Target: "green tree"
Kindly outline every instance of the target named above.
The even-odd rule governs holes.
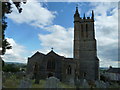
[[[16,72],[20,71],[20,67],[19,67],[14,64],[5,64],[4,68],[3,66],[3,71],[6,72]]]
[[[5,2],[1,2],[0,0],[0,7],[2,7],[2,18],[1,16],[2,20],[1,18],[0,23],[2,24],[2,55],[4,55],[6,51],[6,49],[11,49],[12,47],[8,41],[7,40],[6,38],[5,40],[5,31],[7,27],[7,25],[6,18],[7,20],[6,14],[8,14],[12,13],[12,6],[10,5],[12,5],[9,1]],[[23,2],[13,2],[16,0],[12,0],[12,2],[16,7],[19,13],[23,12],[22,11],[21,4],[24,3],[25,4],[27,0],[23,0]],[[3,23],[1,23],[1,22],[2,22]]]

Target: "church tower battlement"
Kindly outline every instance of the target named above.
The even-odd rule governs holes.
[[[92,16],[90,17],[86,17],[84,13],[83,19],[82,16],[81,18],[78,10],[78,7],[76,7],[76,10],[74,16],[74,56],[73,54],[74,58],[74,59],[79,61],[79,68],[80,78],[85,78],[89,80],[97,80],[99,77],[99,61],[97,57],[96,41],[95,37],[94,22],[94,13],[92,10]]]

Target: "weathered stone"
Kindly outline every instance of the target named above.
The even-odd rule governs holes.
[[[36,62],[38,66],[38,76],[40,79],[44,79],[48,77],[48,74],[51,72],[55,74],[55,78],[56,77],[62,81],[68,82],[73,84],[74,82],[75,77],[78,77],[79,75],[79,79],[83,79],[85,78],[87,80],[95,80],[99,79],[99,60],[97,57],[96,41],[95,37],[94,22],[94,15],[92,11],[92,17],[87,19],[87,18],[84,17],[84,19],[81,18],[78,11],[78,7],[76,10],[76,12],[74,15],[74,53],[73,53],[74,58],[67,58],[63,56],[61,56],[55,53],[52,48],[52,50],[49,53],[45,54],[38,52],[37,52],[32,56],[28,58],[27,70],[27,74],[34,74]],[[77,71],[77,75],[76,73]]]
[[[96,41],[95,37],[94,22],[94,18],[89,19],[85,19],[85,16],[82,20],[78,15],[75,15],[79,12],[75,13],[74,18],[74,59],[78,60],[79,62],[79,68],[80,78],[84,78],[88,80],[95,80],[99,79],[99,59],[97,57]],[[86,74],[85,76],[83,75]]]
[[[32,87],[32,83],[30,79],[28,78],[30,77],[24,77],[20,82],[19,88],[31,88]]]
[[[51,76],[53,77],[50,77],[46,79],[45,88],[60,88],[60,83],[59,79],[55,78],[57,77]]]
[[[106,88],[106,83],[102,81],[98,80],[100,81],[95,81],[96,87],[97,88]]]
[[[85,80],[87,79],[84,79],[82,85],[83,88],[89,88],[89,85],[87,81]]]

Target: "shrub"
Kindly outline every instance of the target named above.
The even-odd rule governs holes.
[[[2,68],[4,72],[18,72],[19,71],[19,67],[18,67],[14,64],[7,64]]]

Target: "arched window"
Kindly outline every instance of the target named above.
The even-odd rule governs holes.
[[[69,65],[67,69],[67,73],[69,76],[72,72],[72,69],[70,65]]]
[[[48,59],[47,66],[47,70],[50,71],[54,71],[55,69],[55,60],[51,60],[53,59],[49,60]]]
[[[84,37],[83,28],[83,24],[81,24],[81,36]]]

